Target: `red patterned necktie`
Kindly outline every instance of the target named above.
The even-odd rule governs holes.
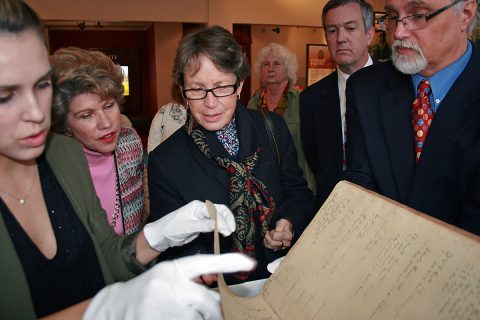
[[[422,150],[423,146],[431,124],[434,114],[429,100],[429,96],[431,92],[430,81],[424,79],[418,84],[417,98],[414,100],[412,108],[412,121],[414,133],[415,150],[416,160],[418,163]]]

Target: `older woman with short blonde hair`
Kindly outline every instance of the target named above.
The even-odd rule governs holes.
[[[300,129],[299,94],[302,88],[296,84],[297,78],[298,63],[296,55],[290,51],[287,47],[276,43],[271,43],[259,51],[257,57],[255,64],[255,71],[259,74],[261,85],[256,91],[248,103],[247,107],[251,109],[262,109],[274,112],[282,116],[287,123],[289,130],[292,135],[298,158],[298,162],[301,169],[310,189],[315,192],[315,178],[306,160],[301,142]]]

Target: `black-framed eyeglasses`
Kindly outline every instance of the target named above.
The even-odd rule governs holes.
[[[396,29],[398,22],[401,22],[407,30],[412,31],[422,29],[426,27],[429,20],[443,12],[452,7],[463,0],[456,0],[451,3],[431,13],[427,14],[416,14],[404,17],[402,19],[398,19],[398,17],[386,15],[378,19],[381,30],[386,31],[390,31]]]
[[[210,91],[216,98],[223,97],[232,95],[236,92],[239,85],[239,81],[237,80],[236,84],[214,87],[216,88],[204,89],[188,89],[182,90],[183,95],[186,99],[191,100],[200,100],[205,98]]]

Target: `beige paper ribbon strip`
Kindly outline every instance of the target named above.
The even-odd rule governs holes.
[[[253,297],[241,297],[239,296],[227,286],[222,273],[218,273],[218,288],[221,296],[221,300],[223,316],[225,320],[264,319],[262,320],[274,319],[278,319],[277,315],[276,315],[261,294]],[[216,215],[216,209],[212,202],[206,199],[206,205],[210,218],[215,221],[214,238],[214,254],[220,254],[219,234],[218,231]]]

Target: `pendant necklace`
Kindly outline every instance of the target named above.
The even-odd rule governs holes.
[[[35,182],[35,177],[36,171],[34,168],[32,183],[28,191],[24,197],[20,198],[1,188],[0,189],[1,192],[16,200],[20,205],[24,205],[31,194],[32,193]]]

